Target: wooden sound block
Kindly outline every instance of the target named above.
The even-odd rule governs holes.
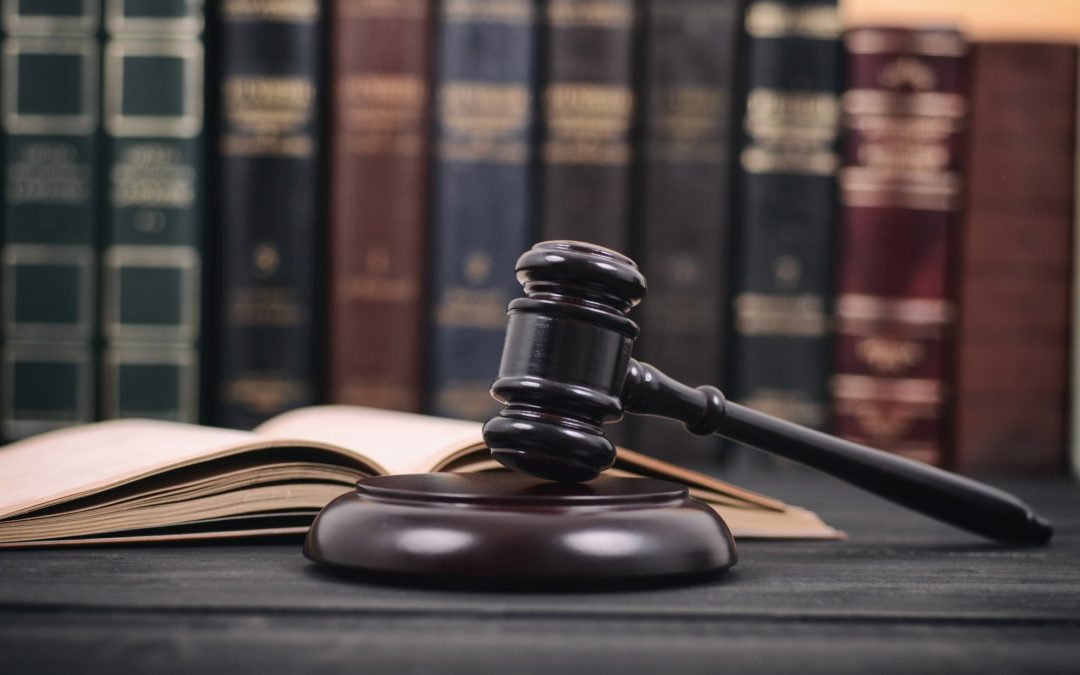
[[[423,474],[374,477],[361,480],[355,490],[329,503],[314,521],[303,550],[309,559],[339,568],[364,572],[430,578],[562,581],[609,580],[699,575],[724,571],[737,562],[735,546],[726,524],[714,510],[690,497],[685,486],[662,480],[602,476],[587,483],[553,483],[510,472],[474,474]]]

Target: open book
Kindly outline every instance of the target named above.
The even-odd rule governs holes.
[[[248,432],[148,420],[109,421],[51,432],[0,448],[0,548],[87,543],[193,540],[304,533],[321,507],[348,490],[363,476],[444,471],[471,472],[501,470],[482,443],[480,424],[348,406],[318,406],[287,412]],[[621,449],[612,473],[670,479],[687,485],[692,495],[713,506],[725,519],[735,537],[778,538],[836,538],[842,536],[813,513],[637,453]]]

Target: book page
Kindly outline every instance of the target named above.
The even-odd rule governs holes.
[[[303,408],[282,414],[257,427],[255,432],[268,437],[308,439],[345,448],[380,465],[390,474],[415,473],[448,470],[465,470],[479,460],[470,451],[484,449],[480,423],[345,405],[329,405]],[[725,496],[737,503],[750,504],[763,509],[780,512],[786,507],[782,502],[732,485],[711,477],[619,447],[616,466],[638,475],[674,480],[719,496]],[[486,451],[479,461],[491,460]]]
[[[0,449],[0,474],[3,488],[0,492],[0,518],[71,499],[167,470],[220,456],[266,447],[295,447],[297,443],[280,442],[247,432],[152,420],[116,420],[80,426],[47,433],[14,443]]]
[[[483,446],[480,423],[353,406],[327,405],[303,408],[281,414],[257,427],[254,432],[264,437],[308,439],[347,449],[378,464],[391,474],[430,472],[452,455],[466,449]]]

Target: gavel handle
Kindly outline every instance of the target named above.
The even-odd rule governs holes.
[[[772,417],[726,400],[717,388],[709,386],[691,388],[676,381],[652,366],[632,360],[621,398],[627,412],[666,417],[684,422],[689,430],[700,435],[716,434],[772,453],[818,470],[882,497],[945,522],[995,540],[1024,544],[1045,544],[1052,538],[1052,525],[1015,496],[982,483],[909,459],[838,438]]]

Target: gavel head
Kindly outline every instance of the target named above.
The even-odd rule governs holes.
[[[599,246],[567,241],[539,243],[519,258],[515,271],[528,296],[510,302],[507,333],[499,373],[490,391],[506,408],[483,426],[484,439],[494,458],[508,468],[548,480],[571,482],[590,480],[612,465],[616,449],[603,433],[602,423],[622,418],[621,392],[639,327],[625,315],[645,296],[645,280],[632,259]]]

